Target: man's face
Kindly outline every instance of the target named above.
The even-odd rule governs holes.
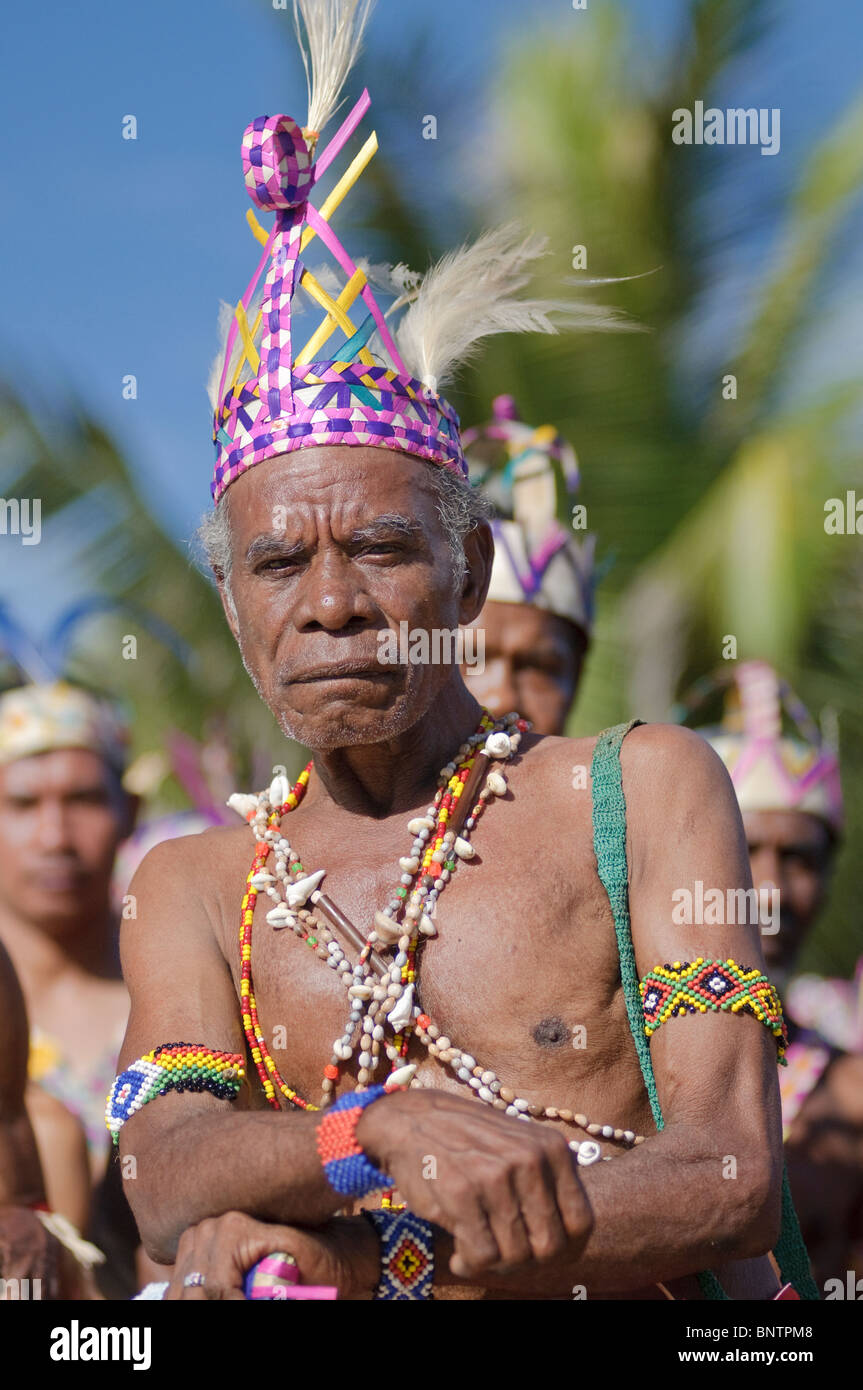
[[[114,774],[96,752],[68,748],[20,759],[0,768],[0,901],[7,910],[52,932],[63,931],[95,915],[104,916],[108,902],[113,862],[119,842],[131,831],[131,806]]]
[[[780,889],[780,908],[779,931],[772,935],[762,933],[762,947],[768,967],[788,972],[816,917],[826,890],[832,856],[832,841],[826,826],[817,817],[798,811],[745,812],[743,819],[750,855],[753,883],[756,890],[772,885]]]
[[[516,710],[533,724],[534,731],[540,734],[561,735],[576,692],[586,647],[586,639],[579,628],[549,612],[531,605],[489,601],[473,626],[485,631],[485,669],[465,668],[468,690],[496,716]]]
[[[226,611],[250,676],[286,734],[314,750],[375,743],[399,736],[424,715],[453,673],[446,665],[388,664],[379,636],[398,633],[405,622],[408,634],[456,628],[476,615],[485,594],[491,558],[490,532],[482,525],[466,541],[469,575],[461,592],[454,592],[451,549],[441,526],[429,473],[432,464],[382,449],[326,446],[277,457],[237,478],[228,492],[233,561],[229,587],[237,616],[226,601]]]

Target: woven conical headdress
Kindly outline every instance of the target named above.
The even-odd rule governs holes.
[[[486,425],[464,431],[463,438],[472,482],[494,506],[495,557],[488,597],[490,601],[531,604],[575,623],[589,636],[593,617],[594,536],[578,541],[561,516],[569,518],[577,497],[580,475],[575,451],[551,425],[533,427],[520,420],[514,398],[504,394],[493,401],[493,417]]]
[[[384,315],[369,282],[371,269],[351,257],[331,226],[332,217],[378,149],[373,132],[320,206],[312,199],[322,176],[340,154],[371,105],[365,90],[333,137],[320,149],[320,131],[332,112],[359,47],[371,0],[296,0],[297,29],[302,16],[311,72],[309,114],[305,127],[286,114],[257,118],[247,128],[241,141],[245,186],[257,210],[274,213],[272,228],[266,233],[252,211],[246,216],[264,249],[252,279],[225,326],[226,338],[209,382],[217,460],[211,494],[216,502],[235,478],[264,459],[301,448],[329,444],[377,446],[413,455],[466,474],[457,415],[438,389],[482,338],[499,332],[557,331],[549,315],[559,313],[571,324],[600,328],[623,325],[614,314],[593,305],[521,298],[532,264],[544,251],[544,240],[507,227],[486,233],[475,244],[450,254],[422,277],[399,267],[387,274],[394,302]],[[324,313],[314,332],[298,334],[296,322],[300,291]],[[331,264],[323,274],[310,271],[305,256],[316,248],[328,254]],[[391,333],[386,318],[396,310],[406,311]]]
[[[741,811],[795,810],[809,813],[824,821],[836,836],[843,826],[843,804],[837,752],[824,738],[809,713],[788,685],[766,662],[752,660],[698,683],[677,712],[690,716],[705,699],[723,685],[729,685],[721,724],[698,729],[724,761],[734,784]],[[783,725],[787,720],[794,732],[784,732]]]

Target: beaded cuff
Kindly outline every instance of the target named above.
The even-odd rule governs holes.
[[[698,957],[695,961],[667,963],[652,970],[640,982],[645,1034],[650,1037],[660,1025],[675,1015],[713,1011],[750,1014],[769,1029],[776,1039],[779,1059],[783,1065],[788,1039],[780,999],[774,987],[762,972],[737,964],[732,958],[724,961]]]
[[[363,1092],[353,1092],[343,1095],[328,1108],[317,1128],[316,1137],[318,1151],[327,1179],[336,1192],[344,1196],[360,1197],[374,1191],[390,1189],[393,1185],[392,1180],[376,1168],[368,1159],[355,1137],[356,1126],[364,1108],[388,1093],[383,1085],[376,1085]]]
[[[431,1299],[434,1273],[434,1234],[431,1224],[409,1211],[376,1210],[362,1213],[373,1224],[381,1243],[381,1281],[373,1295],[374,1300],[406,1301]]]
[[[244,1059],[242,1055],[210,1050],[201,1045],[180,1044],[163,1044],[133,1063],[116,1078],[107,1099],[106,1124],[116,1146],[122,1125],[149,1101],[170,1091],[207,1091],[220,1099],[235,1100],[245,1075]]]

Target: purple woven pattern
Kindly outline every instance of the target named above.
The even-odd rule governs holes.
[[[421,383],[385,367],[326,362],[311,362],[292,378],[293,407],[291,416],[274,418],[251,382],[227,395],[222,413],[224,421],[217,435],[218,456],[212,490],[214,504],[237,476],[266,458],[304,448],[330,444],[381,447],[410,454],[447,467],[466,477],[467,466],[460,440],[458,416],[446,400],[423,387]]]
[[[290,416],[293,408],[292,387],[291,304],[305,212],[300,208],[289,214],[281,212],[277,214],[277,223],[271,246],[271,258],[265,283],[262,317],[263,328],[258,382],[261,398],[266,401],[268,415],[273,422]]]
[[[313,182],[313,167],[310,153],[300,128],[290,116],[279,115],[271,117],[259,117],[247,127],[242,139],[242,156],[246,188],[253,202],[263,210],[285,210],[303,203],[307,198]]]
[[[259,117],[244,131],[242,151],[245,185],[255,205],[276,215],[263,258],[236,312],[245,334],[239,366],[228,379],[228,366],[238,338],[237,316],[228,334],[214,428],[216,466],[211,492],[216,503],[235,477],[266,458],[300,449],[329,444],[380,447],[413,455],[468,476],[456,414],[446,401],[407,374],[367,281],[358,291],[369,317],[356,328],[346,310],[357,298],[357,266],[310,198],[319,168],[326,169],[369,108],[365,91],[336,135],[313,163],[314,143],[290,116]],[[353,294],[325,309],[324,334],[317,330],[319,360],[297,367],[292,360],[301,347],[292,343],[292,298],[305,271],[299,258],[303,236],[316,236],[348,281],[354,280]],[[265,274],[260,312],[260,348],[248,345],[248,333],[257,334],[257,325],[246,327],[244,314],[252,303],[260,275]],[[337,326],[354,345],[333,348],[327,358],[322,344]],[[374,364],[366,344],[373,329],[390,363]]]

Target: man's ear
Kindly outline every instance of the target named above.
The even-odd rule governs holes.
[[[491,528],[487,521],[481,521],[465,536],[464,549],[467,566],[459,606],[459,623],[463,626],[471,623],[482,611],[490,584],[494,554],[494,542]]]

